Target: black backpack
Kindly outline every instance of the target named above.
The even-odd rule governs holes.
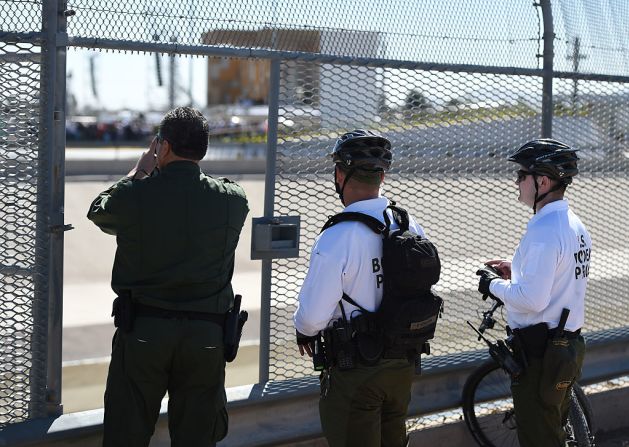
[[[403,358],[414,359],[424,352],[428,353],[427,342],[434,337],[437,321],[443,307],[443,300],[431,292],[431,287],[439,281],[441,266],[436,247],[427,239],[410,230],[408,213],[400,207],[390,205],[393,217],[400,229],[390,230],[391,223],[386,208],[383,213],[385,225],[377,219],[362,213],[354,212],[341,213],[331,217],[324,226],[322,231],[340,222],[357,221],[364,223],[373,231],[383,237],[383,256],[382,260],[383,280],[383,297],[380,307],[374,312],[369,312],[344,293],[341,299],[361,309],[361,315],[352,318],[358,352],[363,363],[374,364],[381,358]],[[344,308],[340,300],[343,318],[346,319]]]

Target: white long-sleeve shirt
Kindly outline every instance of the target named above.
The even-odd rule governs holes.
[[[571,310],[565,329],[574,331],[583,327],[586,288],[588,277],[592,242],[589,234],[582,222],[569,208],[567,200],[559,200],[547,204],[529,221],[526,232],[514,254],[511,267],[512,275],[511,280],[496,279],[490,283],[490,291],[504,302],[507,310],[507,320],[511,328],[522,328],[542,322],[547,322],[550,328],[557,328],[563,307]]]
[[[294,316],[295,328],[304,335],[313,336],[326,327],[330,321],[341,317],[339,302],[344,292],[368,311],[376,311],[381,302],[383,290],[382,261],[382,238],[361,222],[351,221],[337,224],[327,229],[317,237],[312,249],[309,269],[299,294],[299,304]],[[384,222],[383,212],[390,202],[384,197],[356,202],[346,207],[342,212],[361,212]],[[409,229],[424,237],[423,230],[409,215]],[[343,301],[343,305],[348,319],[358,308]],[[391,211],[387,210],[391,220],[391,229],[399,228],[391,216]]]

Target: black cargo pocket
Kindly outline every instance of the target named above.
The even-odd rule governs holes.
[[[576,379],[578,374],[577,355],[576,351],[574,347],[567,338],[549,339],[543,359],[539,393],[542,400],[546,405],[553,406],[559,405],[564,399],[566,392]]]

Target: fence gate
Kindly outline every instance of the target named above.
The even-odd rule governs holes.
[[[0,0],[0,426],[35,418],[61,414],[61,296],[63,253],[63,204],[65,121],[65,48],[58,47],[57,35],[64,30],[64,13],[59,14],[57,1],[20,2]]]

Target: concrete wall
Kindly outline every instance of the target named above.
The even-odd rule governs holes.
[[[270,413],[275,414],[276,427],[265,426],[266,430],[275,429],[281,437],[282,427],[287,429],[296,424],[303,424],[306,419],[312,421],[312,428],[317,434],[319,429],[316,400],[317,395],[294,400],[288,409],[284,401],[280,412],[274,412],[280,410],[279,403],[266,404],[246,418],[242,418],[243,413],[237,408],[230,410],[231,427],[229,437],[218,446],[266,445],[270,446],[323,447],[328,444],[319,436],[314,436],[310,439],[297,439],[288,443],[284,442],[257,444],[254,427]],[[611,434],[615,434],[614,439],[624,440],[622,433],[629,433],[629,387],[589,395],[595,417],[596,436],[604,441],[596,443],[600,447],[622,445],[609,440]],[[64,437],[60,439],[30,443],[8,443],[0,432],[0,447],[10,446],[69,447],[77,446],[86,447],[100,447],[101,437],[100,426],[95,425],[81,429],[67,430],[71,423],[83,419],[84,423],[97,424],[102,421],[102,410],[63,416],[67,418],[64,431],[64,424],[57,424],[50,438]],[[477,447],[468,431],[463,420],[412,432],[410,436],[410,446],[446,445],[460,447]],[[150,447],[165,447],[170,446],[166,416],[159,419]]]

